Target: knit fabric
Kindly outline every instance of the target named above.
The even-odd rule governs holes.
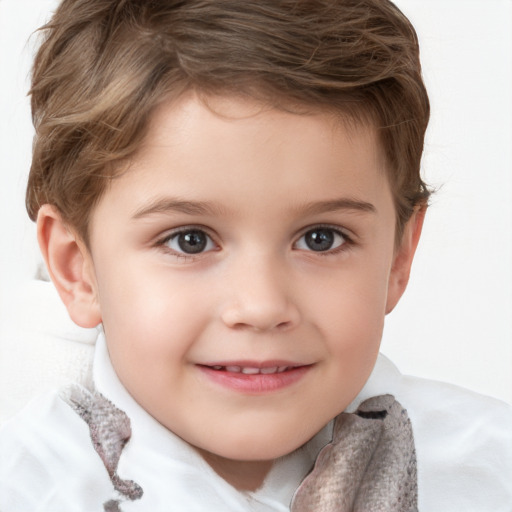
[[[416,460],[413,436],[409,419],[405,410],[390,394],[367,399],[355,413],[342,413],[335,420],[332,441],[320,453],[313,469],[298,488],[291,506],[291,512],[417,512],[417,487]],[[103,505],[105,512],[121,512],[122,501],[139,499],[143,494],[141,487],[133,481],[120,478],[117,469],[123,449],[131,436],[130,420],[127,415],[97,391],[89,391],[83,387],[73,386],[61,396],[88,425],[92,444],[102,461],[118,494]]]
[[[417,482],[416,457],[412,429],[406,410],[390,395],[381,395],[367,400],[360,405],[356,413],[343,413],[336,418],[334,428],[332,442],[320,452],[313,470],[306,478],[297,491],[292,503],[291,512],[417,512]]]
[[[91,392],[80,386],[71,386],[60,395],[88,425],[93,446],[100,457],[119,496],[118,498],[110,500],[104,504],[104,512],[121,512],[120,503],[125,500],[133,501],[141,498],[143,494],[141,487],[133,481],[121,479],[117,473],[117,469],[123,448],[131,437],[131,428],[128,416],[102,395],[96,391]]]

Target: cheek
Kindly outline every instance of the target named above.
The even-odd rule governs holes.
[[[311,320],[315,323],[326,343],[326,348],[331,365],[333,382],[342,379],[344,387],[349,386],[355,393],[362,386],[373,368],[379,349],[384,325],[387,288],[387,273],[383,267],[366,265],[358,271],[353,268],[334,277],[328,288],[310,295]]]
[[[103,325],[109,344],[109,348],[114,365],[118,368],[134,371],[148,367],[169,364],[169,361],[183,359],[187,350],[199,333],[204,316],[200,310],[206,308],[206,300],[198,301],[198,291],[194,286],[186,285],[166,277],[168,272],[163,271],[151,272],[146,265],[146,272],[140,272],[141,266],[131,266],[112,268],[102,276],[100,288],[100,306],[102,310]]]
[[[338,304],[340,309],[336,311],[331,311],[333,320],[329,326],[329,332],[325,334],[329,356],[338,374],[343,376],[344,381],[353,383],[357,389],[366,379],[373,367],[379,350],[384,324],[384,315],[382,306],[380,302],[372,304],[367,302],[361,302],[353,300],[348,304]],[[341,307],[345,313],[340,314]]]
[[[385,267],[373,265],[355,265],[333,273],[329,276],[329,280],[322,286],[310,288],[306,295],[309,304],[308,309],[321,326],[333,336],[337,333],[343,338],[356,341],[366,338],[380,337],[384,322],[387,292],[388,273]]]

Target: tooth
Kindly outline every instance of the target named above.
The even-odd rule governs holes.
[[[278,367],[278,373],[281,373],[287,370],[289,368],[286,366],[280,366],[282,367]]]
[[[241,367],[237,366],[227,366],[226,369],[226,371],[236,373],[240,373],[241,371]]]
[[[259,368],[245,367],[241,369],[241,371],[243,374],[252,375],[259,374],[260,372]]]
[[[277,372],[278,370],[278,368],[276,367],[265,367],[267,368],[263,368],[259,371],[263,374],[272,374]]]
[[[212,367],[212,369],[216,370],[220,370],[224,367],[217,365],[216,365]]]

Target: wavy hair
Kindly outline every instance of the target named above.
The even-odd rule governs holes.
[[[429,100],[422,80],[417,35],[409,21],[391,1],[384,0],[63,0],[49,23],[42,27],[43,40],[35,59],[32,74],[31,101],[35,133],[32,162],[25,201],[29,215],[34,220],[41,205],[49,203],[58,207],[65,221],[75,228],[87,243],[89,215],[122,162],[134,154],[144,138],[152,112],[161,103],[192,89],[204,95],[245,95],[270,103],[277,108],[299,105],[339,112],[341,116],[357,122],[371,122],[377,129],[387,163],[387,170],[396,207],[398,237],[416,205],[425,205],[430,193],[420,176],[420,163],[429,115]]]

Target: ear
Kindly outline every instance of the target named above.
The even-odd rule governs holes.
[[[93,263],[89,250],[77,234],[65,224],[60,213],[56,207],[46,204],[39,209],[37,220],[37,233],[39,245],[50,276],[72,320],[79,326],[88,328],[97,326],[101,321],[100,307],[97,298],[97,289]]]
[[[407,223],[403,233],[401,242],[395,253],[388,283],[388,291],[386,307],[386,315],[394,309],[405,290],[408,283],[411,268],[414,256],[420,237],[426,211],[426,206],[416,208],[413,214]]]

